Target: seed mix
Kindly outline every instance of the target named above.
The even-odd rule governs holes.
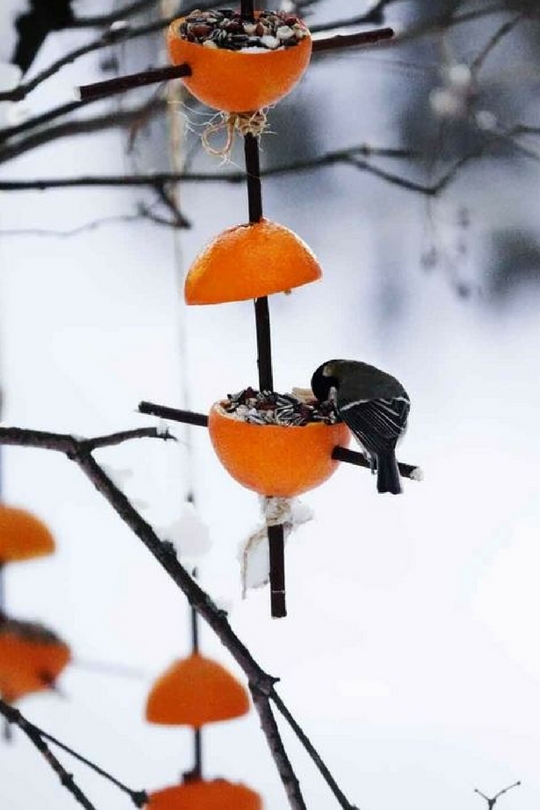
[[[307,28],[293,15],[284,12],[262,11],[254,22],[246,21],[239,12],[229,8],[224,8],[214,11],[194,11],[181,22],[178,29],[180,36],[187,41],[213,48],[217,48],[235,51],[246,49],[275,50],[297,45],[308,33]]]
[[[319,403],[314,398],[312,402],[303,401],[290,394],[279,394],[275,392],[266,391],[260,392],[249,387],[235,394],[228,394],[226,399],[219,403],[224,412],[233,415],[238,419],[252,424],[267,425],[296,426],[304,426],[311,423],[317,422],[331,425],[341,421],[332,402]]]

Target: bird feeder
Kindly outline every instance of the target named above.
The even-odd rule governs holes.
[[[147,810],[262,810],[261,796],[242,784],[235,784],[222,779],[217,779],[212,781],[195,780],[150,793],[148,799]]]
[[[55,546],[53,538],[47,527],[37,518],[25,510],[0,504],[0,566],[6,563],[25,560],[50,554],[54,551]]]
[[[251,424],[225,412],[218,401],[210,409],[208,426],[210,438],[219,460],[232,477],[245,487],[266,496],[293,497],[319,486],[332,475],[340,463],[332,458],[332,451],[337,445],[346,446],[350,438],[349,430],[343,423],[329,424],[315,422],[300,426],[261,424]]]
[[[313,252],[293,231],[272,221],[264,219],[256,223],[238,225],[226,230],[216,237],[196,258],[189,270],[185,283],[185,299],[188,304],[214,304],[260,298],[275,293],[288,291],[293,288],[318,280],[322,275],[320,266]]]
[[[71,658],[70,648],[54,633],[40,624],[0,617],[0,693],[6,701],[13,702],[27,694],[53,688],[58,677]]]
[[[276,103],[293,89],[307,68],[312,53],[312,42],[308,29],[302,21],[289,14],[255,11],[254,21],[243,21],[238,11],[224,17],[223,12],[197,12],[173,21],[168,30],[167,43],[171,61],[176,65],[187,63],[190,67],[192,75],[182,80],[192,95],[209,106],[221,111],[236,113],[254,111]],[[270,14],[277,22],[278,28],[270,34]]]
[[[165,725],[187,725],[197,729],[208,723],[231,719],[249,712],[249,700],[246,690],[226,669],[216,662],[198,653],[194,653],[187,658],[175,661],[155,682],[148,697],[146,709],[146,719],[150,722]]]

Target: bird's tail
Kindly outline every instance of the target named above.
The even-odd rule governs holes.
[[[402,490],[397,462],[394,451],[393,450],[384,454],[380,454],[377,458],[377,489],[379,493],[384,493],[388,492],[394,494],[400,494]]]

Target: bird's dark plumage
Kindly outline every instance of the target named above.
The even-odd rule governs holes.
[[[337,359],[328,361],[320,366],[313,375],[311,384],[314,395],[321,401],[332,399],[339,415],[351,430],[377,470],[377,488],[379,492],[401,493],[401,488],[399,472],[395,455],[395,445],[406,429],[410,405],[409,397],[398,379],[364,362]]]
[[[71,6],[72,0],[31,0],[29,9],[17,18],[16,25],[18,36],[16,47],[11,59],[12,63],[18,65],[23,73],[28,70],[47,36],[51,31],[60,30],[70,26],[74,19],[74,15]]]

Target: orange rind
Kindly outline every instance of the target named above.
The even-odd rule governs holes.
[[[242,784],[234,784],[222,779],[217,779],[212,781],[195,780],[150,793],[148,799],[147,810],[262,810],[262,801],[260,795]]]
[[[217,48],[208,48],[201,44],[190,42],[180,36],[179,28],[185,18],[178,18],[169,25],[167,43],[171,61],[176,65],[188,63],[193,74],[181,80],[195,98],[213,108],[222,111],[236,113],[255,111],[276,103],[293,89],[309,65],[312,49],[312,43],[309,31],[296,46],[263,52],[233,51]]]
[[[247,693],[243,686],[220,664],[197,653],[186,658],[175,661],[156,681],[147,699],[146,718],[149,722],[165,725],[187,725],[198,729],[207,723],[231,719],[249,712],[249,701]]]
[[[53,553],[55,546],[53,538],[47,527],[37,518],[25,510],[1,504],[0,509],[0,565],[10,562],[25,560]]]
[[[314,254],[301,238],[288,228],[263,218],[257,223],[234,226],[221,233],[197,256],[190,268],[185,283],[185,299],[187,304],[214,304],[253,299],[288,290],[318,280],[322,275],[320,266]]]
[[[349,430],[344,423],[330,424],[315,422],[302,426],[263,425],[248,423],[226,413],[216,402],[210,411],[208,426],[210,438],[219,460],[232,477],[245,487],[265,496],[293,497],[319,486],[333,474],[339,463],[332,458],[332,451],[336,445],[347,446],[350,438]]]
[[[6,701],[13,702],[27,694],[53,688],[56,680],[71,658],[70,648],[52,632],[40,625],[32,623],[3,618],[0,622],[0,693]]]

